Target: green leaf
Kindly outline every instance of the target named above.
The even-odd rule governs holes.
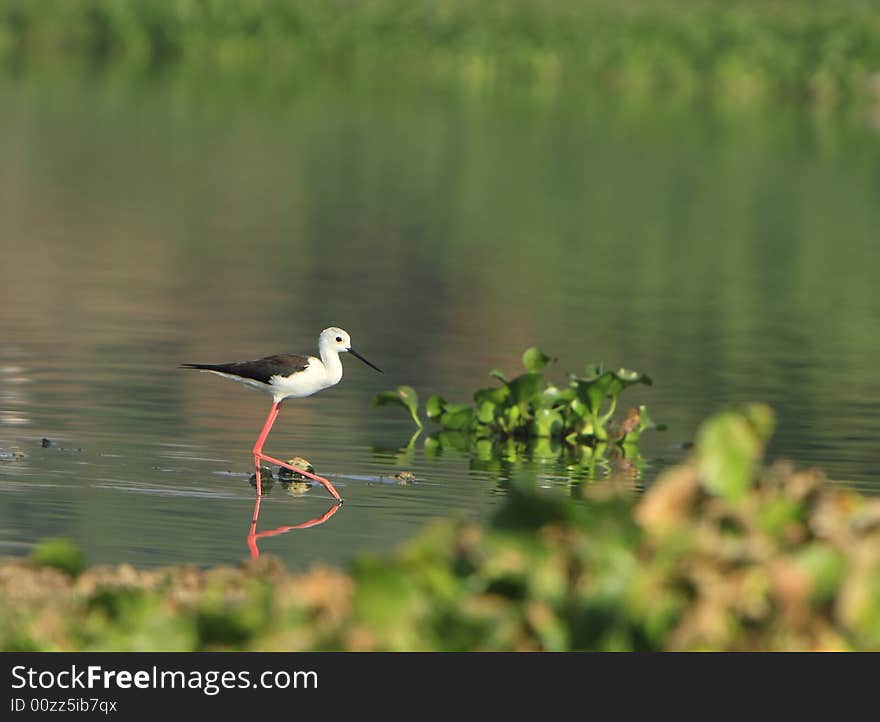
[[[642,405],[639,408],[641,422],[640,420],[639,432],[641,432],[649,429],[653,429],[659,431],[663,431],[667,430],[667,425],[661,423],[659,424],[653,421],[648,414],[647,407],[648,406]]]
[[[489,373],[489,375],[505,383],[507,382],[506,378],[503,373],[503,372],[498,369],[492,369]]]
[[[464,404],[448,404],[439,421],[443,428],[449,430],[462,430],[468,428],[472,422],[474,415],[473,409],[469,406]]]
[[[533,398],[533,402],[536,408],[548,408],[559,407],[575,398],[575,394],[573,389],[568,389],[561,390],[553,384],[545,388]]]
[[[484,401],[479,405],[477,413],[477,420],[482,424],[492,424],[495,419],[495,413],[496,405],[490,401]]]
[[[583,380],[590,381],[594,380],[600,376],[603,372],[603,368],[601,364],[587,364],[585,367],[585,376]]]
[[[491,387],[480,389],[475,392],[473,397],[475,402],[479,405],[487,401],[499,405],[503,404],[510,395],[510,390],[506,384],[501,386]]]
[[[625,369],[620,369],[614,372],[608,371],[596,374],[600,367],[588,367],[588,376],[581,378],[575,378],[574,382],[578,396],[593,414],[598,414],[601,410],[606,398],[616,399],[621,392],[629,386],[641,383],[651,385],[652,381],[648,375]]]
[[[608,438],[608,431],[605,425],[596,420],[591,416],[587,416],[584,420],[582,425],[579,431],[582,436],[591,436],[601,441],[606,441]]]
[[[596,377],[584,379],[576,379],[578,397],[584,404],[587,408],[589,412],[595,415],[599,413],[606,397],[609,393],[612,385],[615,381],[614,375],[610,372],[605,372]]]
[[[626,386],[638,383],[643,383],[647,385],[652,385],[653,383],[652,379],[646,374],[623,368],[620,368],[614,375]]]
[[[613,396],[618,394],[627,387],[637,384],[653,385],[652,379],[645,374],[623,368],[617,371],[612,373],[614,380],[611,384],[608,393]]]
[[[522,413],[519,406],[513,406],[506,409],[503,417],[505,430],[511,432],[518,428],[522,417]]]
[[[513,403],[518,404],[526,403],[532,400],[536,395],[540,393],[543,383],[543,379],[540,374],[532,373],[527,373],[519,376],[507,383],[510,390],[510,398]]]
[[[589,411],[587,405],[578,398],[574,398],[569,405],[572,414],[578,419],[580,419],[587,415]]]
[[[545,408],[537,411],[530,425],[530,431],[532,436],[543,438],[555,436],[559,436],[562,432],[563,428],[563,421],[562,416],[558,411],[551,409]]]
[[[496,435],[499,428],[498,419],[497,417],[488,423],[478,422],[473,424],[470,431],[476,439],[483,438],[494,438]]]
[[[758,464],[763,455],[764,446],[773,428],[773,414],[771,409],[763,404],[751,404],[744,407],[723,411],[714,415],[701,425],[697,435],[697,455],[701,480],[707,490],[734,502],[742,498],[755,481]]]
[[[388,405],[398,405],[408,410],[412,418],[418,427],[422,428],[422,423],[418,416],[418,396],[415,390],[409,386],[399,386],[393,391],[386,391],[378,393],[372,400],[372,406],[376,407]]]
[[[441,416],[446,406],[446,400],[437,394],[433,394],[426,402],[426,413],[429,419],[435,420]]]
[[[545,367],[547,363],[553,360],[551,357],[545,354],[537,347],[530,347],[523,353],[522,360],[523,365],[527,372],[536,373]]]

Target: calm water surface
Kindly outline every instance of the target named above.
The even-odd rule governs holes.
[[[390,551],[434,517],[453,515],[482,520],[501,501],[509,474],[535,475],[541,485],[563,491],[566,468],[536,459],[488,471],[462,451],[430,456],[403,412],[370,409],[372,394],[401,383],[463,402],[495,366],[515,374],[523,348],[535,343],[559,358],[548,374],[559,381],[592,360],[647,371],[656,385],[628,392],[631,403],[646,403],[670,431],[645,439],[644,485],[681,456],[699,421],[726,401],[766,400],[780,418],[770,455],[822,466],[838,484],[880,493],[877,359],[880,352],[877,230],[880,225],[880,146],[876,132],[778,115],[759,119],[637,112],[591,100],[532,98],[513,93],[329,82],[278,89],[224,87],[176,77],[132,83],[103,79],[79,83],[25,77],[0,84],[0,554],[23,554],[47,535],[75,538],[94,562],[227,564],[245,557],[254,501],[249,452],[268,409],[269,398],[216,377],[179,370],[178,363],[240,360],[277,352],[314,352],[318,331],[330,324],[347,328],[359,350],[387,372],[382,376],[348,357],[342,384],[317,396],[287,403],[265,449],[276,457],[306,456],[341,489],[347,504],[325,524],[259,540],[259,551],[279,555],[295,569],[317,561],[341,563],[360,551]],[[297,497],[275,487],[261,506],[259,532],[320,517],[331,505],[319,488]],[[416,483],[400,487],[386,477],[401,469],[415,472]]]

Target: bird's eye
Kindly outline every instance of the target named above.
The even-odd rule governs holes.
[[[337,335],[336,340],[335,338],[336,342],[342,342],[342,337],[338,336]]]

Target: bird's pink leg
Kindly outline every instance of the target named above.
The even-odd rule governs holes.
[[[255,473],[256,478],[257,494],[258,498],[262,494],[261,487],[261,480],[260,459],[262,455],[262,449],[266,439],[280,411],[280,402],[273,402],[265,423],[257,440],[253,448],[253,452],[256,472]]]
[[[269,456],[262,453],[262,449],[269,432],[279,413],[281,402],[273,402],[268,417],[253,449],[256,470],[257,494],[261,496],[260,460],[265,460],[283,467],[319,482],[326,488],[335,499],[342,501],[342,497],[328,480]]]
[[[327,479],[311,473],[300,468],[291,465],[287,463],[260,453],[259,458],[265,460],[283,467],[321,483],[337,501],[342,501],[342,497]]]

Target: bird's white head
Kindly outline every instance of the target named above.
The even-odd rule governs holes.
[[[330,327],[323,330],[319,337],[319,346],[334,350],[336,353],[348,352],[351,346],[351,339],[349,334],[343,329],[336,327]]]
[[[350,353],[369,366],[382,373],[380,369],[368,361],[356,351],[352,348],[350,335],[343,329],[336,327],[328,327],[322,331],[319,337],[319,348],[322,352],[326,351],[330,351],[337,354],[346,352]]]

